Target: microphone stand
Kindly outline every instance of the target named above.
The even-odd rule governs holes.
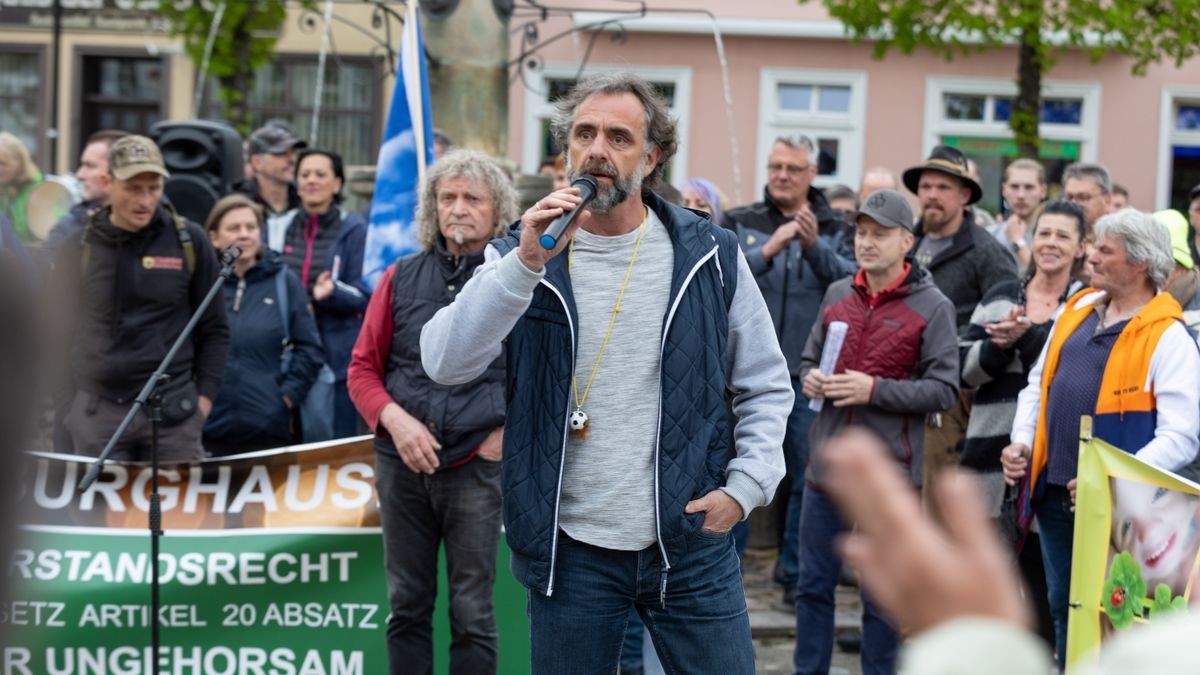
[[[160,624],[159,620],[160,600],[159,557],[160,539],[162,535],[159,484],[159,450],[158,445],[159,425],[162,420],[162,400],[160,389],[171,378],[166,373],[177,353],[190,337],[200,319],[224,284],[233,274],[233,263],[241,254],[241,248],[233,244],[222,256],[220,274],[154,372],[145,383],[130,409],[100,454],[93,463],[79,485],[79,491],[84,492],[97,480],[107,459],[139,411],[145,406],[148,410],[147,415],[151,424],[151,490],[148,519],[151,553],[151,593],[150,606],[151,646],[154,663],[158,663],[160,644]]]

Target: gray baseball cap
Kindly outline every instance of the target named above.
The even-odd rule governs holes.
[[[292,149],[301,149],[307,147],[307,143],[292,133],[290,129],[275,125],[268,124],[254,131],[247,140],[249,155],[268,154],[280,154]]]
[[[873,192],[864,200],[859,210],[855,215],[854,222],[857,223],[860,217],[865,216],[870,218],[881,225],[888,228],[901,227],[909,231],[913,231],[915,227],[914,218],[911,208],[906,198],[897,191],[889,189],[881,189]]]

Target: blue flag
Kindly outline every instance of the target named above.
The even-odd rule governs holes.
[[[363,263],[363,280],[372,290],[387,267],[400,257],[418,250],[416,212],[421,182],[426,169],[433,162],[432,117],[423,43],[416,2],[408,2],[401,43],[398,72],[383,142],[379,154],[375,186]]]

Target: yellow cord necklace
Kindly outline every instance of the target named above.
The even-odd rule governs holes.
[[[628,267],[614,306],[606,332],[593,365],[582,396],[579,394],[576,377],[572,375],[572,388],[576,407],[569,419],[570,427],[578,433],[581,440],[585,439],[590,417],[581,409],[588,397],[604,353],[614,328],[617,317],[621,309],[621,303],[631,277],[641,243],[646,232],[647,212],[643,218]],[[573,236],[568,248],[568,273],[570,273],[575,240]]]

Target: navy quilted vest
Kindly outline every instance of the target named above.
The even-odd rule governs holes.
[[[657,457],[658,540],[668,562],[688,550],[705,514],[683,514],[685,504],[724,484],[724,468],[732,455],[726,403],[727,309],[735,291],[737,275],[737,243],[734,236],[696,213],[670,205],[650,192],[643,199],[665,225],[674,246],[674,263],[660,377],[660,415]],[[508,387],[503,470],[503,514],[514,574],[527,587],[549,595],[553,589],[553,568],[557,543],[558,504],[568,416],[573,409],[569,391],[578,321],[565,256],[557,256],[547,264],[546,276],[536,289],[530,306],[508,337],[507,356]],[[514,249],[518,241],[515,225],[509,236],[491,243],[504,255]]]
[[[503,399],[504,359],[500,356],[474,381],[460,385],[442,385],[430,380],[421,363],[419,336],[422,328],[438,310],[450,304],[483,260],[483,253],[461,257],[451,256],[439,245],[433,253],[419,253],[402,258],[395,263],[392,292],[393,338],[386,365],[385,382],[389,394],[403,409],[426,425],[442,445],[439,455],[440,468],[448,468],[472,454],[493,429],[504,424],[505,404]]]

